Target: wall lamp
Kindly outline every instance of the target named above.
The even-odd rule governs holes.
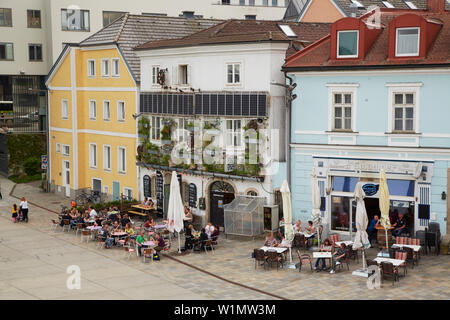
[[[444,200],[446,200],[446,194],[444,190],[441,195],[441,199]]]

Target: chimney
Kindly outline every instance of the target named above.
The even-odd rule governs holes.
[[[196,18],[194,16],[194,11],[182,11],[183,17],[187,19],[192,19]]]
[[[445,6],[446,0],[427,0],[427,7],[428,11],[435,13],[441,13],[445,11]]]

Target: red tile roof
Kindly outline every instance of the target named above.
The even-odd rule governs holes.
[[[426,10],[401,10],[381,9],[381,19],[382,31],[362,59],[330,59],[330,49],[331,35],[329,34],[312,44],[287,58],[284,68],[288,70],[290,68],[301,70],[337,69],[358,68],[383,67],[393,67],[407,65],[425,65],[450,64],[450,12],[448,11],[437,13],[430,12]],[[442,25],[435,39],[424,58],[398,59],[388,59],[389,24],[393,19],[405,14],[415,14],[423,17],[429,22],[437,23]],[[364,20],[367,16],[359,18]]]
[[[306,45],[329,33],[331,24],[327,23],[299,23],[291,22],[248,20],[228,20],[218,25],[185,37],[180,39],[157,41],[151,41],[136,47],[135,50],[141,50],[165,48],[219,44],[227,44],[247,42],[278,41],[286,42],[291,41],[303,43]],[[289,25],[297,36],[295,37],[287,37],[280,28],[279,25]],[[290,48],[287,53],[294,54],[297,50]]]

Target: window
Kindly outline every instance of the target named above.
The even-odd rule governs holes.
[[[160,68],[159,66],[152,66],[152,85],[158,85],[158,75]]]
[[[125,14],[125,12],[107,11],[103,11],[103,27],[107,26],[108,25]]]
[[[174,138],[178,139],[176,140],[179,142],[188,141],[186,140],[190,137],[190,133],[187,131],[189,120],[185,118],[182,118],[178,119],[178,132],[177,130],[178,136]]]
[[[93,168],[97,168],[97,145],[95,144],[89,144],[89,159],[90,167]]]
[[[96,101],[94,100],[90,100],[89,103],[89,119],[92,120],[96,120]]]
[[[352,130],[352,93],[334,93],[333,96],[333,130],[348,130],[346,131]]]
[[[247,192],[248,197],[249,196],[253,196],[254,197],[258,196],[258,193],[255,191],[251,190]]]
[[[108,186],[104,185],[103,187],[103,191],[106,195],[107,194],[109,193],[109,189]]]
[[[13,50],[13,43],[0,43],[0,60],[12,60],[14,59]]]
[[[62,100],[62,119],[68,119],[68,100]]]
[[[263,6],[268,6],[268,1],[270,0],[263,0]]]
[[[342,231],[350,231],[350,220],[351,204],[352,198],[349,197],[333,196],[331,198],[331,230]]]
[[[226,128],[227,146],[230,147],[238,147],[242,146],[242,125],[241,120],[226,120]]]
[[[56,143],[56,153],[60,153],[61,151],[61,144],[60,143]]]
[[[230,0],[221,0],[221,4],[224,5],[230,5]]]
[[[41,28],[41,17],[40,10],[27,10],[27,22],[28,28]]]
[[[42,45],[40,44],[29,44],[29,60],[32,61],[42,61]]]
[[[279,25],[280,28],[286,36],[291,37],[297,37],[296,33],[293,31],[289,25]]]
[[[161,126],[161,122],[162,118],[160,117],[152,117],[151,132],[151,139],[154,140],[160,140],[160,138],[161,132],[160,134]]]
[[[419,28],[398,28],[396,31],[396,56],[419,56]]]
[[[357,58],[358,56],[358,38],[359,32],[357,31],[338,31],[338,50],[337,57],[340,58]]]
[[[386,1],[382,1],[382,2],[385,6],[387,8],[395,8],[390,2]]]
[[[12,9],[10,8],[0,8],[0,26],[7,27],[12,27]]]
[[[119,58],[113,58],[112,61],[112,76],[115,77],[119,77],[120,75],[120,62]]]
[[[70,146],[68,145],[62,145],[62,154],[65,156],[70,156]]]
[[[255,6],[255,0],[249,0],[249,6]]]
[[[394,117],[394,126],[393,130],[397,132],[414,132],[415,128],[414,129],[415,97],[415,93],[394,93],[394,103],[393,107]]]
[[[121,173],[125,173],[126,171],[126,148],[124,147],[118,147],[118,171]]]
[[[133,199],[133,193],[132,189],[128,188],[125,187],[124,189],[124,193],[123,193],[125,200],[127,200],[132,201]]]
[[[240,64],[227,64],[227,83],[230,84],[240,84]]]
[[[414,10],[417,9],[417,6],[413,3],[410,1],[405,1],[405,3],[409,8]]]
[[[179,75],[178,80],[179,78],[179,84],[183,85],[187,85],[188,83],[188,65],[179,65]]]
[[[117,113],[118,121],[125,121],[125,102],[123,101],[118,101],[117,104]]]
[[[272,6],[278,6],[278,0],[272,0]]]
[[[364,8],[364,7],[360,2],[355,0],[351,0],[352,3],[356,5],[357,5],[358,8]]]
[[[342,192],[350,192],[354,193],[355,187],[359,179],[360,178],[354,177],[350,177],[336,176],[332,178],[332,189],[333,191]]]
[[[96,74],[95,69],[95,60],[91,60],[91,59],[87,61],[87,66],[88,64],[87,70],[88,68],[88,77],[93,78],[95,78]]]
[[[388,179],[387,182],[390,196],[391,195],[403,196],[412,197],[414,196],[415,182],[414,180],[394,180]]]
[[[245,20],[256,20],[256,15],[245,15]]]
[[[239,0],[239,5],[244,6],[245,6],[245,0]]]
[[[104,145],[103,148],[103,166],[104,170],[111,170],[111,147],[108,145]]]
[[[110,101],[106,100],[104,100],[103,103],[103,120],[109,121],[110,119],[111,114],[110,109]]]
[[[89,10],[65,9],[61,9],[61,25],[63,31],[90,31],[89,18]]]
[[[108,77],[110,76],[110,72],[109,59],[102,59],[101,62],[101,69],[102,77]]]

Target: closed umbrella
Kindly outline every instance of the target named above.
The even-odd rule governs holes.
[[[364,197],[365,195],[361,184],[357,183],[355,190],[355,198],[357,203],[355,219],[356,229],[357,229],[353,245],[353,249],[357,249],[362,248],[362,256],[363,264],[362,269],[358,270],[353,274],[360,272],[364,273],[367,271],[365,257],[365,249],[371,247],[368,239],[368,235],[366,231],[368,224],[368,219],[364,201]]]
[[[285,179],[280,190],[282,195],[283,209],[283,214],[285,225],[284,224],[285,232],[285,239],[291,243],[294,238],[294,234],[292,222],[292,214],[291,199],[291,195],[288,183]],[[291,246],[289,246],[289,251],[290,261],[289,268],[295,268],[295,266],[292,262],[292,257]]]
[[[382,168],[380,171],[379,198],[379,206],[381,214],[380,224],[384,227],[385,231],[386,239],[386,248],[388,251],[388,240],[387,231],[391,226],[389,216],[390,201],[389,198],[389,191],[387,183],[386,174]]]
[[[183,203],[181,197],[179,184],[176,173],[175,171],[172,171],[172,175],[170,187],[170,191],[167,216],[168,222],[168,230],[173,233],[174,232],[178,232],[178,252],[181,253],[180,238],[180,232],[183,228],[184,208]]]
[[[320,192],[318,184],[317,176],[315,172],[315,171],[314,167],[311,174],[311,195],[312,213],[311,215],[313,223],[316,227],[316,229],[318,237],[318,245],[320,248],[320,230],[318,230],[322,220],[320,209],[321,201]]]

